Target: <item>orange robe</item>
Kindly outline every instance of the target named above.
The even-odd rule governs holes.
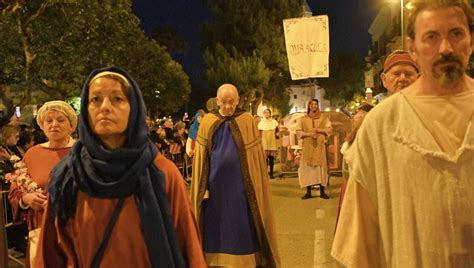
[[[37,183],[43,190],[46,195],[46,192],[50,173],[57,163],[69,153],[71,147],[57,148],[49,148],[40,144],[30,148],[24,156],[23,161],[26,166],[28,174],[31,178],[31,180]],[[29,231],[39,228],[42,220],[44,210],[23,209],[19,206],[19,202],[25,192],[15,184],[12,184],[9,191],[9,200],[12,206],[13,218],[13,222],[21,222],[25,219]],[[30,241],[28,241],[28,248],[25,260],[25,267],[30,267]]]
[[[65,226],[60,226],[57,217],[52,222],[50,217],[44,217],[42,224],[42,231],[40,237],[35,267],[89,267],[97,251],[118,199],[105,199],[95,198],[79,191],[77,199],[77,205],[75,215],[68,220]],[[188,267],[206,267],[202,251],[196,223],[185,189],[183,178],[174,164],[163,156],[159,154],[155,159],[155,163],[165,176],[165,187],[168,198],[173,224],[177,234],[179,244]],[[115,224],[101,263],[101,267],[151,267],[149,256],[141,227],[140,219],[134,195],[126,198],[123,207]],[[50,214],[49,202],[45,213]]]
[[[52,170],[61,159],[69,153],[71,147],[59,148],[51,148],[40,145],[36,145],[28,150],[24,156],[23,160],[27,168],[28,173],[32,181],[36,182],[44,191],[46,195],[46,187],[49,180],[49,176]],[[13,217],[14,222],[21,222],[25,217],[29,231],[38,228],[41,222],[43,211],[36,211],[30,208],[26,210],[20,209],[19,202],[24,192],[20,188],[13,184],[10,189],[9,194],[9,200],[12,206],[14,218]]]

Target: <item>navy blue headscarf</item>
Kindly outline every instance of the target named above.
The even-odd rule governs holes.
[[[81,96],[81,109],[79,119],[79,139],[72,148],[70,154],[58,164],[52,172],[49,186],[51,213],[52,219],[57,216],[62,225],[75,214],[78,191],[82,191],[93,197],[100,198],[120,198],[134,195],[138,209],[144,238],[146,243],[152,267],[185,267],[184,260],[178,244],[177,236],[170,215],[163,173],[153,164],[157,151],[156,146],[148,138],[146,123],[146,109],[138,85],[126,72],[116,67],[94,70],[86,81]],[[108,150],[90,128],[88,118],[88,106],[89,84],[92,78],[98,74],[105,71],[117,73],[125,77],[131,86],[130,101],[130,112],[126,134],[126,141],[124,147],[114,150]]]

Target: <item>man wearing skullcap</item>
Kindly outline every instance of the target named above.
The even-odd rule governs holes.
[[[75,111],[70,105],[63,101],[51,101],[46,103],[38,110],[37,117],[37,122],[48,138],[48,142],[31,147],[26,153],[23,160],[26,166],[28,175],[30,176],[32,181],[38,185],[38,189],[29,188],[24,185],[12,183],[9,194],[9,199],[13,209],[14,221],[21,221],[25,216],[29,232],[29,243],[26,261],[26,266],[29,267],[30,261],[33,262],[36,254],[36,243],[39,236],[39,228],[46,203],[46,187],[48,183],[50,173],[53,168],[62,158],[68,154],[74,142],[70,135],[74,132],[78,123],[78,119]]]
[[[419,74],[419,68],[415,61],[411,58],[407,51],[397,50],[393,52],[386,58],[383,71],[380,76],[384,87],[387,89],[387,95],[390,96],[411,84],[418,78]]]

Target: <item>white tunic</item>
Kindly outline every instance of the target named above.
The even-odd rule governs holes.
[[[441,149],[439,135],[432,135],[407,100],[404,94],[397,93],[373,109],[366,117],[352,145],[344,155],[350,167],[350,176],[331,254],[337,260],[348,267],[474,267],[474,120],[472,116],[472,107],[461,114],[468,114],[470,118],[463,134],[464,138],[454,154],[450,155]],[[439,110],[459,110],[462,106],[448,100],[441,106],[434,106],[431,115],[431,120],[438,120]],[[447,134],[451,131],[449,125],[444,128],[443,133]],[[465,100],[472,104],[473,100],[472,95]],[[452,115],[460,113],[452,111]]]
[[[276,128],[278,127],[278,123],[275,119],[269,118],[271,119],[262,118],[258,125],[258,128],[261,132],[262,145],[264,150],[267,151],[276,151],[278,147],[277,148],[276,135]]]

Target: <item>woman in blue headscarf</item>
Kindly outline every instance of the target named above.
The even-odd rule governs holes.
[[[79,139],[72,149],[70,155],[60,162],[52,172],[49,187],[49,200],[43,222],[36,261],[39,267],[205,267],[195,220],[187,198],[182,178],[174,164],[157,153],[156,146],[148,139],[146,123],[146,110],[139,88],[133,79],[124,71],[116,67],[94,70],[89,76],[82,91],[79,127]]]

